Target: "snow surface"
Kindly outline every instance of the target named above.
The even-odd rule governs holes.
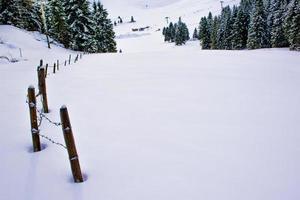
[[[67,104],[82,169],[87,180],[81,184],[73,184],[67,153],[64,149],[43,139],[43,152],[32,153],[28,107],[26,103],[26,93],[28,86],[33,84],[37,89],[36,67],[41,57],[48,63],[67,59],[69,54],[76,53],[54,45],[49,51],[45,42],[35,40],[44,36],[26,32],[10,26],[0,26],[0,37],[7,45],[0,44],[0,55],[8,51],[17,58],[18,54],[6,45],[22,48],[25,60],[15,63],[0,63],[0,110],[1,114],[0,167],[0,199],[50,200],[54,199],[77,200],[101,199],[106,200],[154,200],[180,200],[184,199],[193,200],[203,199],[208,200],[298,200],[300,196],[299,186],[300,182],[300,128],[299,123],[300,103],[300,54],[283,49],[267,49],[251,51],[201,51],[198,42],[189,42],[186,46],[180,47],[163,43],[160,33],[155,31],[154,23],[162,23],[164,19],[157,20],[154,15],[150,35],[117,39],[119,47],[124,50],[122,54],[104,54],[86,55],[77,63],[60,69],[58,73],[47,78],[48,98],[51,113],[46,115],[54,121],[59,121],[59,107]],[[176,1],[167,1],[171,4],[158,4],[148,9],[140,7],[142,1],[127,1],[126,10],[116,5],[117,0],[102,0],[109,9],[115,8],[125,12],[135,9],[147,14],[159,10],[172,13],[167,8],[177,8],[176,12],[187,13],[197,7],[192,6],[188,7],[188,0]],[[61,127],[56,127],[44,121],[40,132],[59,142],[64,143]],[[126,35],[133,24],[127,24],[117,27],[117,35]],[[220,5],[218,1],[199,1],[204,7],[209,5],[216,8]],[[187,5],[181,9],[178,5]]]

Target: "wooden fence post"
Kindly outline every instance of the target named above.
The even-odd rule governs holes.
[[[57,71],[59,71],[59,60],[57,60]]]
[[[38,132],[39,134],[38,125],[36,107],[36,102],[35,89],[33,86],[29,86],[28,91],[28,102],[30,114],[31,128],[32,137],[33,147],[33,151],[36,152],[41,151],[40,136],[39,138]]]
[[[53,74],[57,73],[56,72],[56,63],[54,63],[53,70]]]
[[[60,109],[60,115],[61,119],[62,129],[64,136],[64,138],[68,153],[71,167],[72,172],[73,176],[74,182],[79,183],[83,182],[84,181],[83,178],[81,171],[79,160],[75,144],[75,140],[74,139],[69,117],[67,108],[66,106],[62,106]]]
[[[46,85],[45,76],[45,69],[42,67],[38,69],[38,75],[39,91],[40,95],[42,95],[43,112],[45,113],[49,113],[47,97]]]
[[[41,58],[40,63],[40,65],[38,66],[42,67],[43,65],[43,60]]]
[[[47,78],[48,72],[48,64],[46,64],[45,73],[45,78]]]
[[[64,66],[68,65],[67,64],[67,60],[65,60]]]
[[[71,55],[69,55],[69,66],[71,63]]]

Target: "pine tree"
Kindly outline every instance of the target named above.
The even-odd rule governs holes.
[[[266,33],[267,29],[267,25],[266,18],[264,10],[263,0],[255,0],[255,6],[251,15],[251,19],[250,26],[248,32],[248,37],[247,46],[250,50],[251,49],[263,48],[267,46],[267,35]]]
[[[218,44],[217,40],[217,36],[219,28],[219,21],[220,21],[219,17],[215,16],[213,20],[213,22],[212,27],[211,34],[210,38],[211,44],[210,43],[211,49],[216,49],[218,48],[217,44]]]
[[[62,1],[60,0],[51,0],[49,3],[49,10],[51,14],[49,18],[49,34],[56,40],[60,42],[67,48],[69,47],[70,41],[70,34],[68,31],[67,17],[66,16]]]
[[[184,36],[185,38],[184,33],[182,27],[182,22],[180,17],[179,20],[177,24],[176,23],[175,34],[175,44],[178,45],[183,45],[184,43]]]
[[[211,12],[210,11],[207,18],[208,30],[209,30],[209,34],[211,34],[212,30],[213,20],[213,16]]]
[[[89,5],[87,0],[70,0],[65,2],[65,5],[67,17],[67,21],[69,28],[71,42],[70,43],[70,47],[74,50],[84,51],[89,52],[95,52],[96,50],[95,41],[93,40],[94,30],[95,25],[93,21],[92,19],[91,21],[91,14],[89,10]]]
[[[237,16],[238,10],[236,6],[234,6],[228,20],[227,19],[224,35],[224,48],[228,50],[232,49],[233,30],[233,25],[236,20]]]
[[[170,42],[171,40],[170,34],[171,35],[169,27],[167,27],[165,28],[165,32],[164,37],[165,35],[164,40],[166,42]]]
[[[202,47],[202,49],[210,49],[210,43],[211,43],[210,39],[210,35],[209,30],[207,19],[206,17],[202,17],[200,22],[199,33],[200,42]]]
[[[300,51],[300,4],[299,0],[294,0],[294,2],[291,2],[291,6],[289,10],[289,15],[287,15],[291,18],[286,20],[290,20],[290,28],[288,31],[288,38],[290,45],[290,49],[292,50],[296,50]]]
[[[95,32],[95,38],[97,45],[97,52],[105,53],[110,52],[117,52],[115,38],[115,34],[113,30],[113,25],[110,19],[108,19],[108,15],[107,10],[103,8],[103,6],[100,2],[96,3],[94,1],[93,8],[93,19],[95,22],[95,27],[96,25]]]
[[[189,40],[190,40],[189,30],[188,29],[186,24],[184,23],[182,23],[182,27],[184,35],[184,37],[183,37],[185,42]]]
[[[40,25],[39,22],[38,17],[35,12],[33,2],[30,0],[4,0],[6,1],[2,1],[1,8],[2,11],[0,15],[0,18],[3,24],[15,25],[16,26],[20,28],[26,29],[30,31],[34,31],[39,30]]]
[[[237,17],[233,25],[232,38],[232,48],[235,49],[245,49],[247,45],[248,29],[248,24],[247,17],[243,10],[244,9],[239,8],[238,12]]]
[[[180,17],[178,23],[174,26],[175,30],[175,44],[178,45],[182,45],[186,43],[186,41],[190,39],[189,34],[188,28],[187,28],[186,24],[182,22],[181,18]]]
[[[225,40],[228,35],[230,35],[230,31],[229,33],[230,28],[228,27],[226,27],[230,24],[231,12],[231,8],[228,6],[226,6],[226,7],[222,9],[221,16],[220,24],[217,36],[217,43],[218,49],[225,49],[226,45],[225,44]]]
[[[197,28],[195,28],[193,34],[193,40],[198,40],[199,36]]]
[[[271,8],[270,12],[272,17],[271,20],[272,20],[270,30],[271,30],[270,34],[271,36],[270,40],[272,47],[286,47],[288,46],[288,42],[286,37],[285,37],[283,24],[284,22],[284,6],[282,1],[276,0],[272,0],[271,3]]]
[[[162,31],[162,35],[165,36],[166,31],[166,27],[164,27]]]
[[[168,41],[174,42],[175,40],[175,30],[176,28],[172,22],[169,24],[169,36],[167,36],[171,39],[169,40]]]

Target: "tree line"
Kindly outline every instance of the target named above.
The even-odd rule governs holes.
[[[107,11],[100,2],[95,2],[90,6],[88,0],[49,0],[45,1],[35,0],[0,0],[0,24],[6,24],[13,25],[17,27],[31,31],[38,31],[47,35],[64,45],[65,47],[73,50],[82,51],[93,53],[97,53],[116,52],[115,34],[113,30],[113,25],[111,21],[108,17],[108,13]]]
[[[199,24],[199,28],[194,30],[193,38],[199,39],[203,49],[249,49],[288,47],[292,50],[300,50],[300,0],[241,0],[240,5],[231,7],[227,6],[223,8],[221,14],[214,17],[210,11],[207,17],[202,17]]]

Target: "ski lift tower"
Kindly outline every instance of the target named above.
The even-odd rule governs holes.
[[[165,17],[167,24],[168,26],[169,22],[169,17]]]
[[[222,0],[220,1],[221,5],[221,9],[223,9],[223,7],[224,1]]]

